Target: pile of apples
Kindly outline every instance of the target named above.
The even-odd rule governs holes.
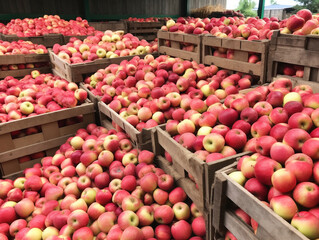
[[[0,55],[6,55],[25,54],[43,54],[48,53],[48,52],[47,48],[43,45],[41,45],[35,44],[29,41],[20,40],[11,42],[5,41],[0,40]]]
[[[293,15],[287,19],[283,20],[283,22],[282,27],[280,32],[284,34],[303,35],[307,35],[309,34],[314,35],[318,35],[319,33],[319,14],[313,15],[311,11],[307,9],[303,9],[299,11],[294,15]]]
[[[72,20],[68,21],[62,19],[57,15],[45,15],[42,17],[32,19],[28,18],[22,19],[13,19],[4,27],[0,28],[0,32],[5,35],[16,35],[19,37],[27,37],[40,36],[53,33],[58,34],[62,34],[66,36],[70,36],[75,35],[77,36],[82,35],[91,35],[94,33],[95,29],[89,25],[87,20],[83,20],[81,17],[77,17],[76,20]]]
[[[67,142],[61,146],[54,156],[42,158],[41,163],[25,170],[24,176],[13,180],[0,180],[0,239],[30,239],[34,240],[41,239],[47,240],[54,239],[83,239],[87,240],[100,239],[139,240],[147,239],[178,240],[201,240],[206,234],[205,220],[201,213],[194,204],[190,202],[182,188],[175,186],[173,177],[167,174],[161,169],[153,166],[154,154],[146,150],[140,151],[134,148],[125,133],[107,129],[90,123],[86,129],[79,129],[74,137],[69,138]]]
[[[95,96],[101,96],[101,101],[105,102],[111,108],[118,113],[127,121],[139,130],[152,127],[164,123],[170,119],[179,119],[183,117],[184,113],[191,108],[198,111],[204,111],[214,103],[218,102],[222,99],[231,94],[238,93],[238,90],[251,87],[251,76],[239,74],[230,74],[225,70],[220,70],[215,66],[206,66],[189,61],[162,55],[154,59],[153,55],[146,55],[143,60],[137,56],[129,61],[122,61],[120,65],[112,64],[103,69],[99,70],[90,77],[85,80],[85,85]]]
[[[226,37],[239,39],[254,40],[271,39],[274,30],[280,30],[281,33],[287,34],[291,33],[297,35],[319,34],[318,15],[319,14],[313,15],[311,11],[307,9],[302,9],[297,12],[297,14],[293,15],[287,19],[280,21],[275,17],[260,19],[256,17],[251,17],[247,18],[235,16],[234,17],[208,18],[203,19],[199,18],[193,18],[189,17],[185,18],[182,17],[178,18],[176,22],[173,20],[168,20],[165,25],[161,29],[165,31],[176,32],[181,32],[191,34],[207,34],[209,33],[215,36],[226,38]]]
[[[270,39],[273,31],[280,28],[280,23],[278,19],[274,17],[270,18],[259,19],[255,17],[246,18],[234,16],[235,17],[226,17],[224,16],[220,18],[203,18],[205,19],[188,17],[186,18],[181,17],[176,20],[176,22],[173,20],[168,20],[165,25],[161,29],[165,31],[186,33],[189,34],[211,34],[215,36],[226,38],[234,38],[244,40],[255,40]]]
[[[129,33],[125,34],[124,35],[124,31],[116,31],[106,30],[104,33],[100,31],[96,31],[95,36],[89,36],[85,39],[83,41],[75,38],[72,38],[68,44],[62,46],[56,43],[53,47],[53,52],[59,57],[65,61],[71,64],[76,63],[89,62],[93,61],[97,59],[108,58],[112,58],[135,55],[141,55],[156,52],[158,47],[156,42],[152,42],[150,43],[145,40],[140,40],[136,37]]]
[[[35,116],[39,114],[56,111],[62,109],[75,107],[76,105],[84,102],[87,98],[87,92],[82,89],[78,89],[78,86],[74,83],[70,83],[66,80],[51,74],[41,74],[38,70],[33,70],[30,75],[26,75],[23,79],[19,80],[9,76],[0,81],[0,122],[2,123],[27,117]]]
[[[245,156],[240,159],[237,166],[237,170],[228,175],[272,209],[276,213],[285,219],[306,236],[311,239],[319,239],[319,185],[319,165],[318,161],[319,133],[318,123],[319,109],[319,93],[314,93],[309,85],[300,85],[293,88],[291,80],[282,77],[273,82],[268,86],[261,86],[243,96],[235,95],[229,103],[224,102],[225,106],[230,104],[230,108],[220,107],[219,111],[212,112],[209,120],[213,119],[224,125],[212,125],[204,127],[200,125],[196,136],[191,134],[194,130],[194,124],[189,120],[184,120],[177,125],[177,130],[180,135],[179,140],[185,147],[194,150],[197,146],[197,139],[204,135],[202,143],[207,155],[206,162],[210,161],[209,156],[214,155],[213,161],[222,153],[223,146],[229,146],[236,150],[251,151],[255,154]],[[256,232],[258,224],[247,215],[242,219],[252,226]],[[188,142],[193,137],[192,144]],[[203,121],[201,117],[199,123]]]

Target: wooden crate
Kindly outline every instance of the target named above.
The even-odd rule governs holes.
[[[270,46],[268,64],[268,81],[270,82],[273,77],[287,77],[293,79],[301,79],[306,81],[310,81],[319,82],[319,63],[318,59],[319,49],[319,37],[315,35],[300,36],[288,34],[282,34],[278,31],[274,31],[271,39]],[[282,64],[288,64],[299,65],[304,67],[304,74],[303,78],[297,78],[279,74],[279,70]]]
[[[213,204],[210,211],[212,226],[218,232],[223,234],[227,229],[234,234],[235,237],[239,240],[245,240],[249,239],[254,240],[260,240],[269,239],[278,240],[282,239],[297,240],[306,240],[307,238],[291,225],[249,192],[243,187],[229,177],[228,174],[236,170],[236,162],[234,164],[217,172],[215,176],[215,181],[213,189]],[[251,217],[258,222],[258,226],[256,234],[254,233],[252,228],[245,223],[235,214],[234,209],[230,206],[234,204],[243,210]]]
[[[59,146],[65,142],[67,138],[73,135],[77,129],[86,127],[90,123],[95,122],[93,102],[88,101],[85,103],[76,107],[43,114],[13,121],[0,124],[0,143],[1,147],[0,156],[0,162],[2,175],[6,175],[14,173],[21,170],[17,158],[27,155]],[[35,134],[14,138],[12,137],[11,132],[18,131],[31,127],[35,127],[40,125],[41,131]],[[60,125],[61,121],[67,121],[65,120],[82,115],[82,121],[67,125]]]
[[[120,64],[124,60],[129,60],[136,56],[129,56],[114,58],[105,58],[96,60],[91,62],[74,64],[70,64],[64,61],[51,51],[49,51],[50,58],[52,66],[53,73],[71,82],[77,82],[75,83],[83,82],[86,77],[90,76],[98,70],[106,67],[111,64]],[[146,55],[135,55],[142,58]]]
[[[237,71],[250,74],[259,77],[260,83],[264,83],[266,80],[266,73],[268,52],[269,40],[255,41],[241,40],[237,39],[223,38],[217,37],[210,35],[204,35],[202,42],[202,62],[207,65],[213,64],[221,68]],[[230,59],[213,56],[213,49],[221,48],[230,49],[234,50],[234,58]],[[248,60],[250,51],[261,55],[261,63],[259,64],[249,63]]]
[[[50,58],[48,53],[46,54],[27,54],[5,55],[0,55],[0,65],[21,64],[35,63],[39,63],[50,62]],[[51,71],[51,67],[49,66],[44,66],[37,68],[21,69],[4,71],[0,71],[0,79],[2,79],[8,76],[18,77],[22,77],[29,74],[34,70],[38,70],[42,73],[50,73]]]
[[[178,57],[187,60],[193,60],[197,62],[197,63],[201,63],[202,61],[202,56],[201,58],[202,53],[201,49],[202,45],[202,37],[203,36],[199,35],[180,33],[170,32],[159,30],[157,35],[158,39],[158,49],[160,54],[166,54],[174,57]],[[183,44],[194,45],[194,51],[190,51],[182,50],[182,46]],[[166,41],[170,41],[170,46],[166,46]]]
[[[157,37],[157,33],[160,28],[164,25],[162,21],[156,22],[142,22],[126,21],[127,28],[127,32],[132,34],[140,39],[144,39],[148,41],[153,41]]]
[[[19,37],[16,35],[7,35],[1,34],[1,40],[5,41],[9,41],[9,42],[21,40],[30,41],[33,43],[37,44],[41,44],[45,46],[46,47],[53,47],[53,45],[57,43],[62,45],[64,42],[63,35],[61,34],[49,34],[41,36],[27,37]]]
[[[185,192],[202,212],[207,212],[210,205],[210,197],[211,185],[213,184],[215,172],[220,169],[231,164],[239,157],[245,154],[245,153],[236,154],[236,155],[218,160],[213,162],[207,163],[199,159],[196,155],[185,148],[173,139],[165,130],[165,126],[158,126],[153,131],[152,138],[153,136],[153,152],[157,155],[163,156],[166,150],[172,157],[172,163],[171,165],[175,171],[179,174],[183,181],[181,181],[181,185]],[[196,183],[189,178],[188,174],[191,174],[195,178]],[[164,164],[170,165],[168,161]]]
[[[143,129],[141,132],[139,131],[129,123],[123,119],[120,115],[103,102],[98,102],[98,106],[100,115],[100,120],[101,124],[106,121],[112,122],[113,121],[120,127],[129,135],[130,139],[135,146],[140,149],[151,150],[152,150],[152,137],[151,135],[152,129]]]
[[[126,34],[127,30],[126,22],[121,20],[120,21],[116,21],[100,22],[89,22],[89,25],[93,27],[97,30],[101,31],[112,30],[112,31],[123,30]]]

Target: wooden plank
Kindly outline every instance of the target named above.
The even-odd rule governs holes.
[[[227,187],[226,194],[228,198],[232,201],[239,207],[254,219],[262,226],[269,231],[268,233],[272,236],[274,240],[278,239],[304,240],[308,239],[302,234],[283,219],[272,211],[271,209],[267,207],[260,201],[254,196],[244,188],[237,183],[232,180],[226,173],[222,173],[227,180]]]
[[[30,135],[29,135],[22,137],[14,139],[12,141],[14,145],[15,146],[7,150],[15,149],[13,148],[19,148],[24,146],[28,144],[29,143],[38,143],[44,141],[44,138],[42,133],[38,133]],[[2,150],[1,152],[3,152]]]
[[[0,124],[0,134],[2,134],[22,129],[52,122],[52,121],[56,121],[64,119],[69,118],[83,114],[94,112],[94,108],[93,103],[89,102],[86,102],[79,106],[77,106],[73,108],[64,109],[39,115],[26,118]]]
[[[70,134],[72,135],[68,135],[62,136],[58,138],[52,139],[38,143],[32,144],[19,148],[15,149],[5,152],[1,152],[0,155],[0,163],[3,163],[8,161],[14,159],[27,155],[28,155],[48,149],[62,145],[68,138],[74,135],[75,134]]]
[[[47,53],[45,54],[22,54],[4,55],[0,55],[0,65],[19,64],[33,63],[44,62],[48,62],[50,61],[49,54]]]
[[[212,56],[204,56],[203,59],[204,64],[210,65],[213,64],[219,67],[232,70],[251,74],[252,75],[260,76],[262,72],[262,70],[261,65],[236,60],[228,59]]]
[[[292,51],[291,47],[283,47],[279,48],[277,47],[276,51],[270,53],[271,58],[272,56],[272,61],[274,61],[299,65],[311,67],[319,68],[318,53],[318,51],[305,51],[304,49],[300,49],[296,48]]]
[[[11,76],[16,78],[23,77],[26,75],[30,74],[32,71],[37,70],[41,73],[51,73],[51,67],[40,67],[38,68],[20,69],[16,70],[0,71],[0,79],[2,79],[8,76]]]
[[[188,60],[193,60],[199,63],[201,63],[201,58],[202,50],[201,52],[202,40],[202,36],[200,35],[187,34],[181,33],[167,32],[160,30],[159,30],[157,35],[158,39],[158,45],[159,43],[158,49],[159,53],[164,54],[171,55],[169,56],[177,57]],[[178,43],[192,44],[194,45],[194,51],[192,52],[180,49],[180,44],[176,44]],[[165,45],[165,40],[169,40],[171,42],[171,46],[170,47]],[[177,43],[173,43],[173,42],[177,42]]]
[[[225,227],[239,240],[259,240],[259,239],[253,232],[251,227],[250,227],[240,219],[238,217],[234,212],[230,211],[225,211]]]
[[[1,34],[1,39],[4,41],[9,41],[9,42],[21,40],[28,41],[30,41],[36,44],[41,44],[47,47],[53,47],[53,46],[55,43],[62,44],[64,43],[62,34],[50,34],[41,36],[27,37],[19,37],[16,35],[5,35]]]

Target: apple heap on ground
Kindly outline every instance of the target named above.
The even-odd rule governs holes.
[[[249,107],[245,108],[240,114],[243,120],[251,124],[250,131],[247,136],[253,137],[247,143],[244,149],[254,152],[253,154],[244,156],[238,161],[237,170],[228,175],[293,226],[310,239],[319,239],[319,216],[318,212],[319,206],[319,154],[319,120],[319,93],[314,93],[310,85],[301,85],[293,87],[290,79],[281,78],[266,86],[262,86],[246,94],[245,98],[249,101]],[[251,224],[256,232],[259,225],[252,218],[249,222],[249,217],[245,216],[244,221]],[[216,139],[212,139],[217,143]]]
[[[91,35],[94,33],[95,29],[89,25],[87,20],[78,17],[74,20],[67,21],[62,19],[57,15],[44,15],[43,17],[35,18],[16,19],[12,19],[8,24],[0,28],[0,32],[5,35],[16,35],[19,37],[25,37],[42,36],[48,34],[56,33],[62,34],[67,36],[78,35]]]
[[[205,222],[201,212],[190,202],[182,188],[175,186],[173,177],[167,174],[161,169],[153,166],[154,155],[151,151],[134,149],[130,141],[125,133],[107,129],[90,123],[86,129],[79,129],[74,137],[69,138],[52,157],[44,157],[40,163],[24,171],[24,176],[13,180],[0,180],[0,239],[33,240],[42,239],[47,240],[54,239],[91,240],[96,239],[141,240],[145,239],[180,240],[200,240],[204,238],[206,233]]]
[[[116,31],[106,30],[104,33],[100,31],[96,31],[94,35],[88,37],[82,41],[74,37],[70,39],[70,42],[65,45],[55,44],[53,47],[53,51],[58,57],[71,64],[77,63],[88,62],[103,58],[112,58],[135,55],[142,55],[154,52],[157,52],[158,47],[157,42],[154,41],[150,43],[143,39],[141,40],[129,33],[125,34],[123,30]]]
[[[129,61],[125,60],[120,63],[120,65],[112,64],[103,69],[99,70],[90,77],[85,80],[85,85],[94,95],[103,97],[100,100],[104,102],[112,109],[117,112],[127,121],[139,130],[152,127],[166,122],[171,119],[175,120],[179,120],[183,119],[183,115],[190,110],[201,113],[230,94],[238,93],[238,90],[249,88],[251,85],[251,76],[239,73],[231,74],[226,70],[219,70],[215,65],[207,66],[189,61],[162,55],[154,59],[153,55],[146,55],[143,60],[137,56]],[[192,112],[188,112],[187,116]]]
[[[186,17],[188,18],[179,17],[176,22],[173,20],[168,20],[165,25],[161,29],[165,31],[186,33],[191,34],[211,34],[215,36],[226,38],[231,38],[253,40],[271,39],[274,30],[280,30],[281,33],[298,35],[319,34],[319,24],[318,22],[319,14],[313,15],[311,11],[307,9],[302,9],[287,19],[280,21],[275,17],[260,19],[256,17],[248,17],[248,18],[233,16],[235,17],[226,17],[224,16],[220,18],[203,18],[205,19]]]
[[[78,86],[74,83],[70,83],[66,80],[51,74],[41,74],[38,70],[33,70],[30,75],[26,75],[23,79],[19,80],[9,76],[0,81],[0,122],[2,123],[27,117],[35,116],[41,114],[67,108],[71,108],[83,103],[87,98],[87,92],[82,89],[78,89]]]

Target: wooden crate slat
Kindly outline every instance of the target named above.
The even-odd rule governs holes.
[[[0,155],[0,163],[3,163],[8,161],[14,159],[27,155],[28,155],[48,149],[62,145],[68,138],[74,135],[74,133],[70,135],[60,136],[62,137],[52,139],[38,143],[32,144],[16,149],[11,150],[6,152],[1,152]]]
[[[4,163],[0,164],[0,174],[2,173],[6,174],[1,177],[5,179],[10,179],[15,180],[16,178],[24,176],[23,174],[23,170],[27,168],[34,167],[32,166],[36,163],[41,163],[41,159],[43,158],[37,158],[39,159],[34,159],[23,163],[19,163],[17,159],[14,159]],[[55,147],[44,151],[46,152],[46,156],[53,156],[58,148],[59,147]],[[17,165],[18,163],[19,165],[19,166]]]
[[[259,240],[259,238],[253,233],[251,228],[240,219],[236,215],[236,214],[230,211],[226,211],[225,214],[225,227],[239,240]]]
[[[209,65],[213,64],[217,66],[225,69],[247,73],[260,77],[260,82],[262,83],[266,81],[266,73],[269,42],[268,40],[258,41],[252,41],[236,39],[222,38],[213,36],[208,34],[203,36],[202,45],[202,60],[204,64]],[[212,48],[216,49],[221,48],[234,50],[234,59],[229,59],[218,57],[213,56]],[[251,52],[254,52],[260,54],[261,59],[259,64],[248,63],[248,57]]]
[[[158,40],[158,47],[159,53],[164,54],[171,55],[169,56],[177,57],[188,60],[193,60],[199,63],[201,63],[201,58],[202,50],[201,52],[202,40],[202,36],[200,35],[189,34],[170,32],[159,30],[157,34]],[[195,45],[194,50],[194,52],[187,51],[181,49],[180,44],[184,44],[183,43],[187,44],[191,44]],[[165,45],[165,41],[169,41],[171,42],[171,46],[169,47]]]
[[[12,137],[10,133],[10,132],[2,134],[0,136],[1,149],[4,151],[10,150],[14,148],[15,148],[14,141],[13,142]]]
[[[160,46],[159,48],[159,52],[172,56],[177,56],[181,58],[190,60],[194,60],[198,62],[198,61],[194,59],[198,59],[198,54],[193,52],[183,50],[174,48],[172,48],[164,46]]]
[[[280,49],[278,48],[271,54],[272,58],[273,62],[274,61],[293,64],[307,66],[312,67],[319,68],[319,64],[318,57],[319,52],[317,51],[306,51],[303,49],[296,48],[292,50],[291,47],[281,47]],[[319,39],[318,42],[319,44]]]
[[[51,73],[51,67],[41,67],[37,68],[21,69],[16,70],[0,71],[0,79],[2,79],[8,76],[11,76],[16,78],[19,77],[24,77],[26,75],[30,74],[32,71],[37,70],[41,73]]]
[[[37,44],[41,44],[47,47],[54,47],[52,46],[56,43],[60,44],[64,44],[63,34],[50,34],[41,36],[27,37],[19,37],[16,35],[7,35],[1,34],[1,39],[4,41],[10,41],[8,42],[16,41],[21,40],[19,39],[26,41],[30,41]]]
[[[90,113],[94,112],[94,108],[93,103],[91,103],[87,102],[79,106],[77,106],[73,108],[64,109],[35,116],[17,120],[5,123],[0,124],[0,134],[2,134],[14,131],[44,124],[54,121],[56,121],[88,113]]]
[[[204,58],[204,62],[207,64],[213,64],[218,66],[219,67],[232,70],[237,71],[248,73],[254,75],[260,76],[262,73],[262,71],[261,64],[254,64],[246,62],[241,62],[241,61],[223,58],[212,56],[205,56]]]
[[[33,143],[38,143],[44,141],[44,138],[42,133],[38,133],[34,134],[26,136],[19,138],[14,139],[10,142],[13,142],[15,148],[19,148],[25,146],[27,142],[28,143],[32,142]],[[11,148],[7,150],[9,150],[14,149],[12,148]]]
[[[306,240],[307,238],[283,219],[272,211],[271,209],[267,207],[260,201],[244,188],[237,183],[232,180],[226,173],[222,173],[227,180],[227,184],[226,195],[239,207],[254,219],[261,225],[266,229],[272,230],[268,233],[275,239],[281,239],[302,240],[300,239]],[[287,229],[287,231],[283,231],[283,229]]]
[[[319,37],[315,35],[300,36],[288,34],[282,34],[278,31],[274,31],[272,37],[270,47],[269,57],[268,62],[268,66],[267,81],[270,82],[272,81],[273,77],[281,76],[280,69],[281,68],[277,66],[281,64],[286,64],[299,65],[304,67],[304,76],[302,77],[302,80],[319,82],[319,67],[318,56],[319,50],[318,46],[319,42]],[[282,76],[291,79],[301,79],[296,77],[286,76]]]

